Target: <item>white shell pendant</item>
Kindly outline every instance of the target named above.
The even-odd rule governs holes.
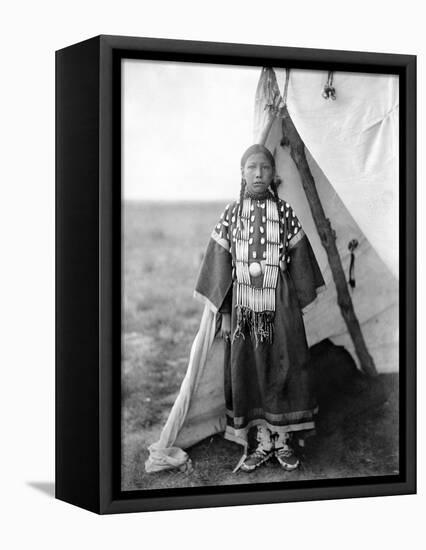
[[[249,272],[252,277],[257,277],[262,274],[262,269],[260,264],[256,262],[252,263],[251,263],[249,267]]]

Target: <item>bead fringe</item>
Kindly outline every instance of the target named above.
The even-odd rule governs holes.
[[[256,312],[247,307],[240,306],[236,306],[237,314],[237,325],[232,337],[232,342],[241,337],[245,340],[245,333],[249,333],[255,342],[256,348],[261,343],[266,343],[271,344],[273,340],[275,311],[268,311]]]

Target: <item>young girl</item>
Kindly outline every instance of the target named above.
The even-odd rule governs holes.
[[[251,471],[274,456],[284,469],[293,470],[300,464],[291,446],[292,433],[298,432],[299,436],[314,429],[315,400],[312,394],[307,366],[309,356],[302,316],[302,310],[313,301],[324,282],[309,242],[291,206],[278,196],[274,157],[265,146],[253,145],[244,154],[241,160],[242,179],[239,200],[226,207],[213,231],[201,268],[196,288],[197,293],[210,302],[214,309],[222,314],[221,332],[225,342],[225,397],[227,413],[226,438],[243,445],[245,452],[236,469]],[[249,445],[249,431],[253,427],[256,431],[256,445]]]

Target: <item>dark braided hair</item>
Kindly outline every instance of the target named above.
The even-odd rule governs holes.
[[[242,220],[241,218],[243,205],[244,195],[246,184],[244,177],[241,178],[240,192],[239,205],[238,204],[237,216],[238,222],[236,234],[237,234],[237,238],[239,236],[243,228]]]
[[[276,205],[278,216],[280,227],[281,230],[282,228],[282,218],[279,207],[278,185],[275,180],[273,180],[270,185],[271,190],[273,194]]]
[[[281,179],[274,179],[270,185],[271,190],[273,194],[276,205],[278,216],[280,232],[282,230],[283,235],[283,239],[284,247],[286,244],[286,237],[285,224],[284,211],[282,214],[280,211],[279,204],[278,187],[281,183]],[[284,254],[284,249],[283,252]]]

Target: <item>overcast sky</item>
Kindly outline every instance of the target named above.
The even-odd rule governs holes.
[[[253,119],[255,94],[261,67],[245,67],[136,60],[123,60],[123,126],[122,130],[123,156],[123,195],[125,199],[172,200],[221,200],[238,197],[240,181],[239,160],[243,152],[253,142]]]

